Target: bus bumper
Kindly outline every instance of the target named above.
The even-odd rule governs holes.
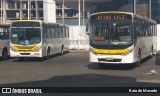
[[[120,64],[126,64],[135,63],[136,59],[135,61],[134,55],[135,54],[131,53],[125,56],[119,55],[101,55],[103,54],[99,55],[98,54],[96,55],[91,52],[90,53],[90,62],[93,63],[107,63],[111,64],[109,63]]]
[[[39,52],[16,52],[10,51],[10,57],[42,57],[42,54]]]

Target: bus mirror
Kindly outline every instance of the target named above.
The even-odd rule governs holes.
[[[88,32],[88,26],[86,26],[86,32]]]
[[[90,21],[89,20],[86,26],[86,32],[89,36],[90,34],[89,29],[88,25],[89,26]]]
[[[88,26],[86,26],[86,34],[90,35],[89,31],[88,30]]]
[[[91,34],[87,31],[86,33],[89,35]]]
[[[89,22],[88,22],[86,26],[86,34],[90,35],[88,26]]]

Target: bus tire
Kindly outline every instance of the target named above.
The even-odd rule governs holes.
[[[62,44],[60,51],[61,55],[64,53],[64,45]]]
[[[2,52],[2,59],[3,61],[8,59],[8,52],[6,48],[4,48]]]
[[[50,48],[47,49],[47,54],[46,59],[49,59],[50,57]]]
[[[136,67],[139,67],[141,63],[142,59],[141,58],[141,51],[139,49],[138,54],[138,59],[136,63]]]
[[[23,57],[19,57],[18,60],[20,61],[24,61],[24,58]]]
[[[153,47],[152,45],[151,52],[150,58],[154,57],[153,56]]]
[[[99,67],[99,68],[103,68],[107,65],[106,64],[102,63],[98,63]]]

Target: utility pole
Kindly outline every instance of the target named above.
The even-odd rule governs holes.
[[[2,21],[4,24],[5,20],[5,0],[3,0],[2,3],[2,12],[3,10],[2,14],[3,13]]]
[[[30,18],[30,0],[28,0],[28,21]]]
[[[134,0],[134,6],[133,4],[134,8],[134,14],[136,14],[136,0]]]
[[[85,17],[85,7],[84,3],[85,5],[84,0],[83,1],[83,27],[84,25],[85,19],[84,21]]]
[[[79,27],[81,24],[81,12],[80,14],[81,10],[80,3],[81,3],[80,0],[78,0],[79,8]]]
[[[62,9],[62,24],[64,24],[64,0],[63,0]]]
[[[149,18],[152,19],[151,14],[151,6],[152,8],[151,4],[151,0],[149,0]]]
[[[1,1],[1,24],[2,22],[2,17],[3,19],[2,14],[2,0]]]

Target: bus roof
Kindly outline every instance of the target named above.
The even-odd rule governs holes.
[[[12,21],[15,22],[43,22],[40,20],[14,20],[16,21]]]
[[[139,15],[135,14],[134,15],[134,16],[142,19],[147,20],[152,23],[157,24],[157,22],[153,20]]]
[[[0,23],[0,26],[10,26],[10,24],[8,23]]]
[[[91,14],[92,17],[92,15],[103,14],[107,14],[105,13],[110,14],[108,13],[112,14],[111,13],[124,14],[131,14],[132,15],[134,13],[128,12],[116,11],[106,11],[102,12],[99,12]]]
[[[67,24],[55,23],[51,22],[47,22],[39,20],[16,20],[12,22],[42,22],[46,24],[57,24],[61,25],[65,25]]]

